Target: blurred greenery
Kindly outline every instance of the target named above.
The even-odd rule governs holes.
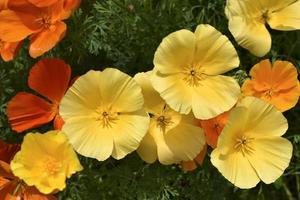
[[[174,31],[184,28],[194,30],[197,25],[203,23],[212,25],[230,38],[238,51],[241,61],[240,68],[230,74],[242,82],[250,68],[262,59],[253,56],[237,45],[227,27],[227,20],[224,14],[225,0],[87,0],[83,0],[81,7],[67,22],[68,26],[68,32],[65,39],[55,48],[42,57],[57,57],[63,59],[72,66],[72,72],[73,76],[81,75],[92,69],[102,70],[106,67],[116,67],[129,74],[133,75],[138,72],[149,70],[153,68],[152,62],[154,53],[163,37]],[[59,198],[65,200],[119,200],[156,200],[185,199],[189,200],[200,199],[279,199],[300,199],[300,108],[298,104],[295,108],[285,113],[289,123],[289,130],[285,136],[294,144],[294,156],[289,167],[278,181],[271,185],[259,184],[256,188],[249,190],[241,190],[234,187],[211,165],[208,154],[203,166],[190,173],[183,173],[178,166],[163,166],[158,164],[148,165],[141,161],[135,153],[119,161],[112,159],[103,162],[81,157],[81,161],[85,169],[71,178],[65,191],[58,193]],[[25,45],[18,56],[13,62],[5,63],[0,60],[0,139],[13,143],[22,141],[22,134],[13,133],[9,126],[6,116],[6,106],[11,97],[20,91],[30,91],[27,86],[27,77],[30,67],[41,58],[35,60],[29,57],[26,49],[28,44]],[[273,42],[272,51],[264,58],[291,60],[299,69],[300,61],[300,31],[282,32],[271,30]],[[52,123],[38,130],[43,131],[52,128]]]

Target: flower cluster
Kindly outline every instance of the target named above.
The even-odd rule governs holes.
[[[153,70],[139,73],[132,77],[114,68],[107,68],[102,71],[91,70],[71,81],[71,67],[62,60],[53,58],[45,58],[36,63],[29,72],[28,83],[29,88],[38,93],[41,97],[25,92],[19,92],[9,102],[7,108],[7,116],[13,130],[20,133],[54,121],[54,130],[44,134],[36,133],[27,133],[21,146],[1,143],[0,160],[1,167],[0,176],[0,191],[4,198],[45,194],[44,199],[53,199],[53,194],[66,188],[66,178],[83,169],[74,151],[83,156],[103,161],[111,157],[118,160],[135,151],[147,163],[159,162],[164,165],[179,164],[184,171],[194,170],[198,164],[202,164],[209,148],[213,149],[210,155],[211,162],[228,181],[240,188],[253,188],[261,181],[267,184],[272,183],[281,176],[290,163],[293,149],[291,142],[283,137],[288,128],[287,120],[282,113],[292,108],[297,104],[300,94],[300,85],[296,68],[291,62],[278,60],[274,61],[264,60],[254,66],[250,72],[251,78],[245,80],[241,88],[235,79],[224,74],[238,67],[240,62],[238,55],[233,45],[227,37],[210,25],[201,23],[194,32],[184,29],[172,33],[165,37],[155,52]],[[0,12],[0,35],[5,42],[19,42],[29,35],[31,40],[30,51],[31,56],[36,57],[53,47],[63,37],[66,26],[62,22],[78,4],[78,1],[58,0],[47,1],[32,0],[8,1],[8,9]],[[229,27],[241,45],[257,55],[263,55],[267,50],[258,38],[252,38],[242,34],[245,28],[264,31],[264,24],[268,23],[274,28],[285,30],[300,27],[299,14],[293,11],[300,5],[298,1],[271,4],[267,1],[260,5],[254,1],[240,1],[228,0],[226,10],[229,21]],[[14,35],[10,32],[11,26],[8,22],[20,27],[20,31]],[[243,29],[237,30],[237,24],[243,24]],[[46,13],[46,18],[37,18]],[[254,3],[249,7],[248,2]]]

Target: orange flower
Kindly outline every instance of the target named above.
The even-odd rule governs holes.
[[[55,129],[61,129],[63,122],[58,112],[59,108],[59,104],[69,86],[71,72],[71,68],[64,61],[57,59],[43,59],[33,66],[29,73],[28,84],[30,88],[49,100],[49,101],[26,92],[19,92],[16,96],[12,98],[8,104],[7,111],[8,118],[13,130],[17,132],[22,132],[29,129],[34,128],[47,123],[54,119],[54,125]]]
[[[22,40],[21,42],[5,42],[0,39],[0,53],[3,60],[7,62],[13,60],[16,56],[22,44]]]
[[[197,156],[194,160],[188,161],[182,161],[181,163],[181,167],[184,172],[192,171],[196,169],[197,168],[197,164],[200,165],[202,165],[207,152],[207,145],[205,145],[202,150]]]
[[[252,68],[250,72],[251,79],[247,79],[244,83],[242,87],[242,92],[244,96],[254,96],[260,98],[265,101],[273,105],[282,112],[283,112],[292,108],[296,105],[299,99],[299,85],[298,74],[297,70],[291,62],[285,61],[281,61],[277,60],[273,64],[268,60],[263,60]]]
[[[62,2],[64,3],[64,8],[67,10],[71,10],[75,9],[79,6],[80,2],[80,0],[29,0],[27,1],[38,7],[46,7],[54,5],[55,3]]]
[[[56,198],[52,195],[46,195],[42,194],[34,187],[30,187],[28,186],[22,181],[19,178],[15,177],[11,171],[9,163],[20,148],[20,145],[13,145],[7,144],[0,140],[0,199],[3,200],[56,200]]]
[[[0,33],[2,41],[11,42],[15,42],[20,41],[30,36],[30,40],[29,53],[33,58],[40,56],[54,47],[65,35],[67,27],[63,20],[67,19],[70,15],[73,7],[68,4],[74,5],[71,3],[67,3],[61,0],[54,4],[50,6],[39,8],[35,6],[26,0],[10,0],[8,3],[9,10],[4,10],[0,12]],[[79,1],[78,0],[73,2],[75,3]]]
[[[206,140],[207,144],[213,148],[216,148],[217,144],[218,138],[222,131],[225,126],[228,119],[229,111],[228,111],[221,114],[214,118],[207,120],[198,120],[200,121],[200,125],[203,129],[206,137]]]

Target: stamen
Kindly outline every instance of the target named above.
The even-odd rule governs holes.
[[[38,19],[37,18],[37,23],[39,23],[42,27],[46,29],[50,28],[50,27],[52,24],[51,20],[51,16],[47,16],[47,15],[42,17]]]
[[[240,137],[242,138],[237,138],[236,141],[236,143],[234,147],[236,150],[242,152],[243,156],[246,156],[244,155],[249,154],[253,152],[254,150],[251,146],[250,142],[251,143],[254,139],[255,138],[248,138],[244,136]]]
[[[268,99],[272,99],[273,97],[276,93],[273,88],[270,89],[264,92],[264,96]]]
[[[263,13],[261,16],[261,17],[260,21],[264,24],[267,23],[270,19],[269,15],[269,11],[267,10],[264,12]]]
[[[53,175],[59,171],[61,169],[62,165],[61,163],[54,158],[50,157],[49,157],[45,159],[44,164],[44,168],[45,172],[49,175]]]
[[[173,124],[172,118],[169,113],[170,109],[167,105],[164,105],[164,106],[162,110],[161,114],[155,117],[156,118],[157,126],[158,127],[164,132],[165,132],[166,128],[172,124]]]
[[[118,115],[121,113],[115,112],[114,112],[110,109],[104,109],[106,110],[100,109],[100,111],[97,111],[98,115],[98,116],[96,120],[100,122],[103,128],[111,128],[113,123],[115,123],[117,119],[118,121]]]
[[[185,80],[188,84],[189,85],[195,87],[199,86],[200,85],[200,81],[204,79],[204,73],[199,69],[195,67],[196,68],[192,67],[194,68],[186,68],[184,72],[183,71],[184,76],[183,80]]]

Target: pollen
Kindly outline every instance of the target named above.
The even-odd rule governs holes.
[[[48,157],[44,160],[43,167],[45,171],[48,175],[53,175],[60,171],[61,167],[62,169],[62,164],[54,158],[52,157]]]
[[[117,112],[115,112],[110,108],[106,109],[98,109],[97,114],[97,121],[99,121],[102,127],[105,128],[112,128],[113,124],[115,124],[118,119],[119,113]]]
[[[251,154],[254,150],[251,145],[251,144],[254,139],[255,138],[248,138],[244,136],[237,138],[236,141],[234,148],[236,150],[239,152],[241,152],[243,155],[244,156],[247,154]]]
[[[185,80],[189,86],[197,87],[201,84],[200,83],[204,78],[204,74],[201,69],[200,67],[192,67],[190,68],[186,68],[183,73],[184,75],[183,81],[184,80]]]

